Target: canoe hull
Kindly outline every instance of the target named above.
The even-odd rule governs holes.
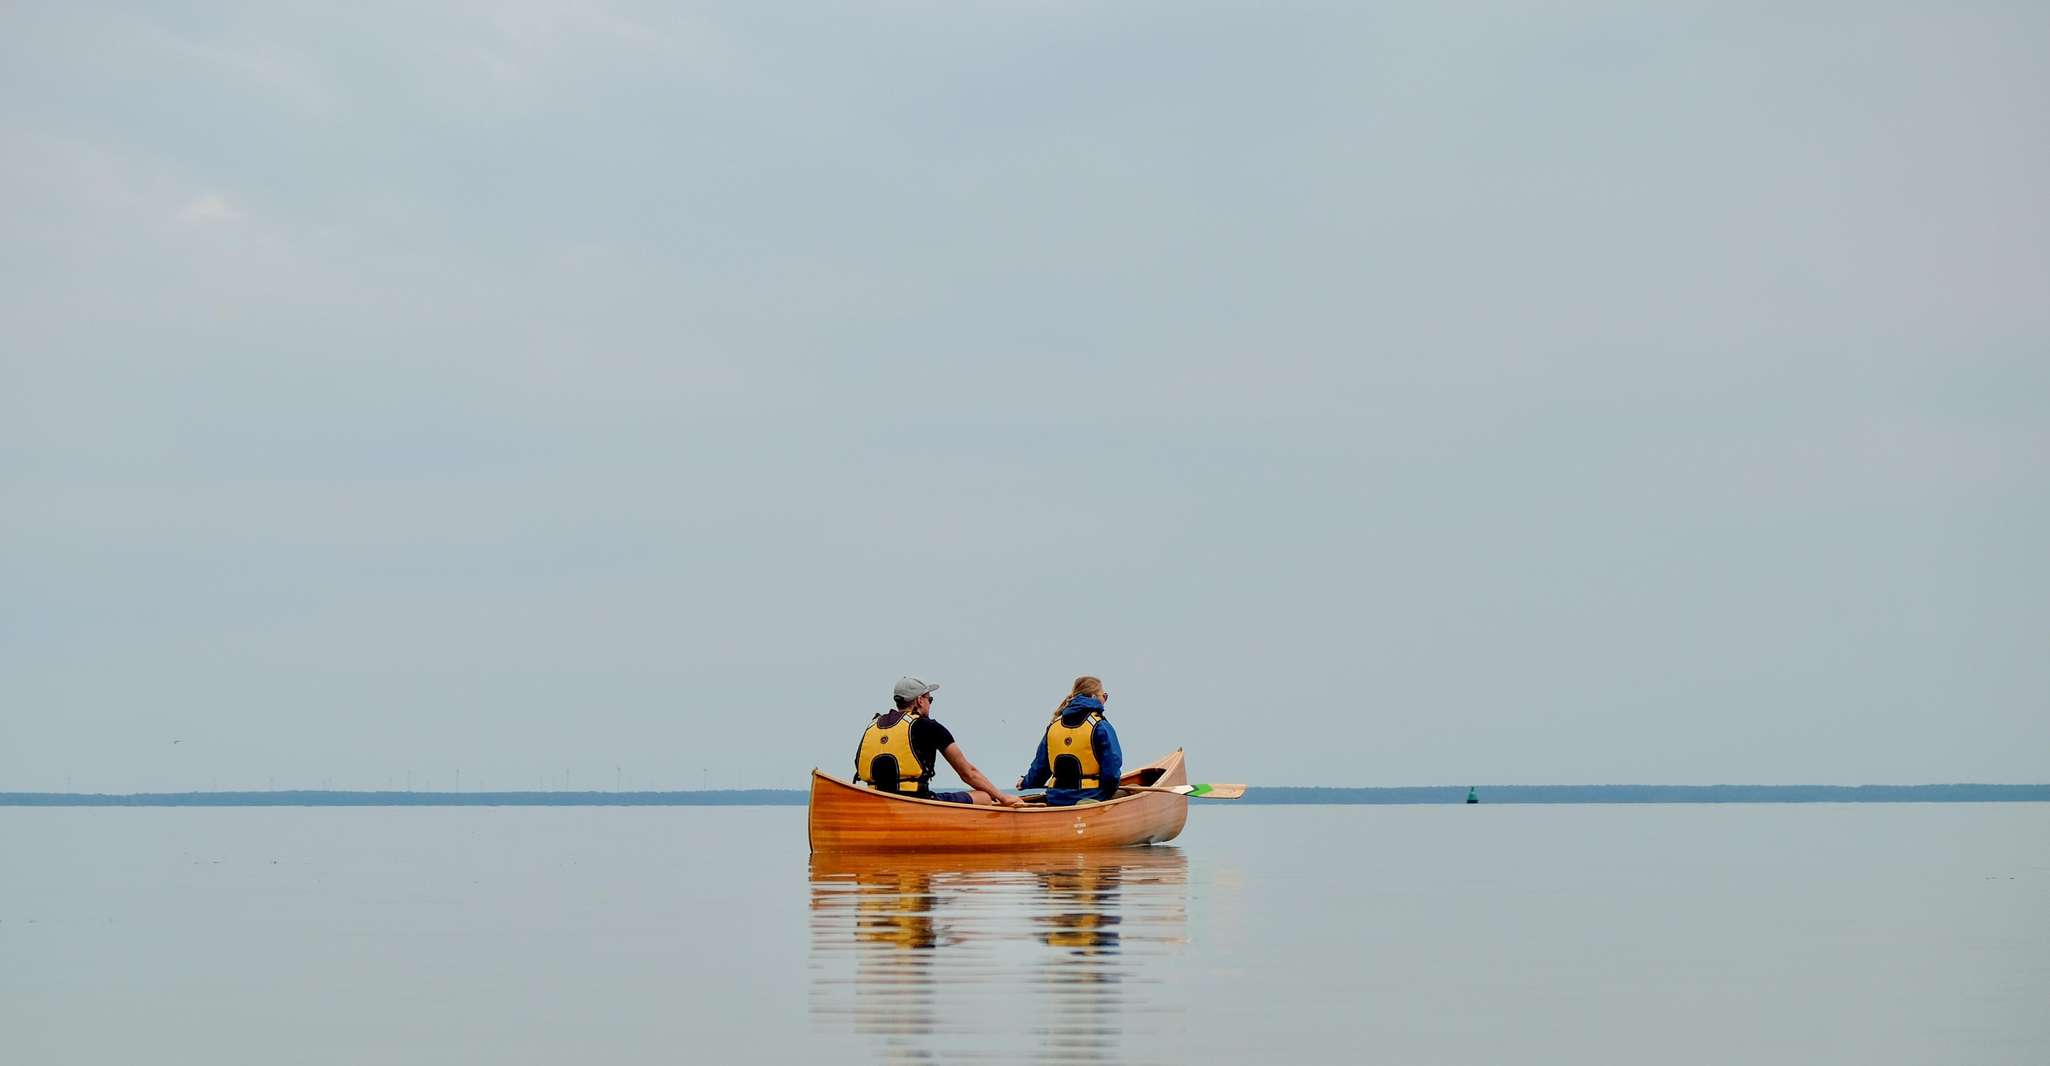
[[[813,771],[808,814],[808,836],[813,852],[878,850],[903,851],[1006,851],[1122,847],[1166,842],[1176,837],[1186,821],[1187,797],[1158,792],[1139,792],[1102,803],[1053,808],[1034,806],[1020,809],[950,803],[889,795]],[[1122,776],[1121,783],[1166,786],[1188,783],[1181,750],[1160,760],[1131,770]]]

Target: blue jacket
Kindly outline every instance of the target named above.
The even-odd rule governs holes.
[[[1101,787],[1095,790],[1049,788],[1044,791],[1047,806],[1068,806],[1084,799],[1110,800],[1116,795],[1118,780],[1122,773],[1122,753],[1116,733],[1106,717],[1098,722],[1092,737],[1092,745],[1099,767]],[[1062,715],[1063,723],[1074,728],[1089,714],[1102,712],[1103,702],[1092,697],[1077,696],[1069,702]],[[1026,788],[1046,779],[1052,773],[1043,732],[1032,763],[1022,780]]]

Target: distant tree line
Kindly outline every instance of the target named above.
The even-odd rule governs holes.
[[[269,791],[108,794],[50,793],[0,793],[0,806],[146,806],[150,807],[375,806],[802,806],[808,801],[806,791],[787,789],[613,792],[592,791],[456,792],[273,790]],[[1483,804],[1812,803],[2050,802],[2050,785],[1930,784],[1902,786],[1736,785],[1682,786],[1640,785],[1477,785],[1478,797]],[[1329,787],[1260,787],[1249,789],[1241,803],[1289,805],[1411,805],[1464,803],[1468,786],[1357,788]]]
[[[1480,802],[1499,804],[1576,804],[1990,802],[2050,801],[2050,785],[1933,784],[1904,786],[1736,785],[1680,786],[1644,785],[1507,785],[1474,787]],[[1467,786],[1359,788],[1277,787],[1250,789],[1243,802],[1275,804],[1423,804],[1464,803]]]
[[[807,792],[781,789],[744,789],[654,792],[570,792],[542,791],[504,792],[333,791],[303,790],[110,794],[36,793],[0,793],[0,806],[85,806],[220,807],[311,806],[331,807],[404,806],[801,806],[807,803]]]

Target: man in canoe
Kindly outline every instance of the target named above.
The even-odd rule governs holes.
[[[931,708],[938,685],[908,675],[897,682],[893,692],[894,710],[876,715],[862,737],[857,754],[855,779],[876,789],[919,798],[960,803],[1001,804],[1008,807],[1023,806],[1023,800],[999,790],[964,755],[950,731],[932,718]],[[929,787],[941,756],[974,791],[936,792]]]
[[[1019,788],[1045,787],[1045,803],[1050,806],[1065,806],[1091,800],[1114,799],[1122,771],[1122,754],[1117,735],[1105,716],[1108,694],[1098,677],[1077,677],[1068,696],[1061,702],[1040,742],[1030,768],[1019,782]]]

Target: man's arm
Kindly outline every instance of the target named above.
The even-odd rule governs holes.
[[[942,755],[966,784],[989,795],[997,803],[1007,806],[1020,806],[1024,803],[1018,797],[1002,792],[978,769],[968,761],[957,743],[950,743],[942,751]]]

